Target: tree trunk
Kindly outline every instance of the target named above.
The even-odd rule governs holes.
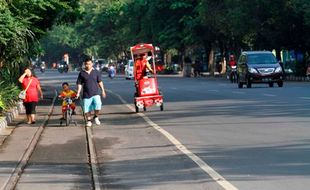
[[[277,60],[282,62],[281,57],[281,50],[280,49],[276,49],[276,56]]]
[[[226,72],[226,51],[227,53],[226,48],[223,42],[220,42],[221,52],[221,69],[220,74],[225,74]]]
[[[183,70],[183,77],[191,77],[191,62],[190,64],[189,60],[186,59],[185,54],[185,50],[181,50],[183,51],[180,51],[182,60]]]
[[[209,64],[208,68],[209,66],[209,71],[211,76],[214,76],[215,72],[215,66],[214,62],[215,64],[214,57],[214,49],[211,45],[211,49],[209,53],[209,57],[208,66]]]
[[[204,45],[205,50],[206,54],[207,56],[208,54],[208,71],[212,77],[213,75],[214,77],[215,67],[214,55],[214,51],[215,51],[213,46],[215,45],[211,42],[205,42]]]

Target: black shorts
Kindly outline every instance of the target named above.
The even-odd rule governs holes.
[[[37,102],[24,102],[25,109],[26,111],[26,115],[35,114],[36,114],[36,110]]]

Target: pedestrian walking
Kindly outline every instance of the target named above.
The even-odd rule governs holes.
[[[27,123],[30,124],[35,124],[36,120],[35,117],[36,111],[36,107],[39,100],[38,91],[40,94],[40,98],[43,99],[43,95],[39,80],[33,75],[32,71],[28,68],[26,68],[23,73],[18,80],[22,84],[22,88],[26,91],[26,95],[24,99],[23,98],[23,103],[25,107],[27,119]]]
[[[98,116],[102,106],[101,98],[100,93],[104,99],[106,95],[104,87],[102,80],[101,73],[94,69],[92,60],[88,57],[84,62],[85,69],[80,72],[77,79],[77,98],[79,98],[82,90],[83,89],[82,101],[83,103],[82,107],[87,119],[86,127],[91,127],[92,125],[91,112],[94,111],[93,121],[98,125],[100,125],[100,121]]]

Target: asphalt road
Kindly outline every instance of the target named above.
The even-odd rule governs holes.
[[[101,117],[102,125],[93,128],[95,142],[100,168],[100,178],[101,186],[106,189],[208,189],[212,190],[223,189],[258,190],[308,190],[310,185],[310,124],[310,83],[302,82],[285,82],[283,88],[276,87],[271,88],[263,84],[254,85],[251,89],[238,89],[236,84],[232,84],[224,79],[198,78],[184,78],[177,76],[162,76],[158,78],[160,88],[164,95],[165,110],[161,112],[158,107],[153,107],[140,114],[134,113],[130,108],[133,102],[134,86],[132,80],[126,80],[121,74],[112,80],[103,75],[105,87],[108,91],[108,96],[103,102],[103,109]],[[54,86],[60,88],[62,82],[67,81],[74,85],[78,73],[59,74],[55,71],[47,70],[46,74],[37,73],[42,84]],[[61,151],[61,148],[55,148],[57,140],[47,140],[41,142],[41,146],[55,144],[53,150]],[[59,128],[46,131],[58,137],[64,129]],[[37,153],[34,158],[48,163],[46,155]],[[76,163],[84,163],[84,156],[80,161],[74,160],[71,167],[79,167]],[[74,143],[73,137],[59,144]],[[77,128],[73,134],[80,138],[81,133]],[[64,162],[70,166],[70,159]],[[84,176],[85,167],[81,168]],[[68,147],[65,151],[70,154]],[[76,154],[77,150],[71,150]]]
[[[309,122],[310,108],[310,83],[286,82],[283,88],[270,88],[264,84],[253,85],[251,89],[238,89],[236,84],[232,84],[225,80],[219,79],[164,77],[159,77],[159,83],[165,97],[165,111],[161,112],[157,109],[153,109],[145,113],[152,121],[170,133],[192,152],[199,157],[238,189],[262,189],[266,190],[283,189],[308,189],[310,185],[309,177],[310,173],[310,142],[309,138],[310,132]],[[127,88],[131,83],[120,79],[106,82],[107,87],[123,97],[127,102],[132,102],[132,95],[133,91]]]

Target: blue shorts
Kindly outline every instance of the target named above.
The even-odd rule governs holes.
[[[83,101],[83,109],[84,113],[86,113],[90,112],[94,110],[101,110],[102,103],[101,101],[101,97],[99,95],[95,95],[97,96],[94,96],[90,98],[84,98]]]

